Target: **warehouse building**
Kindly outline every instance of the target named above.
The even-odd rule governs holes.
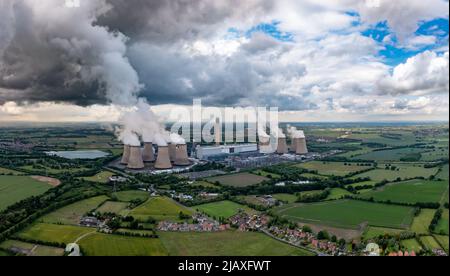
[[[211,146],[197,146],[196,151],[196,155],[198,159],[203,160],[208,160],[223,156],[225,157],[230,155],[246,153],[254,152],[258,152],[258,148],[257,144],[240,144],[238,145],[233,145]]]

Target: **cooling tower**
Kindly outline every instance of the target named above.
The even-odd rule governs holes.
[[[154,162],[155,160],[155,158],[153,148],[153,144],[151,143],[145,142],[147,143],[144,143],[143,157],[143,161],[146,162]]]
[[[176,158],[176,145],[173,143],[169,143],[168,146],[169,153],[169,157],[171,162],[174,162]]]
[[[288,153],[288,149],[287,142],[286,138],[278,138],[278,144],[277,153],[280,154],[284,154]]]
[[[158,149],[158,154],[157,159],[155,165],[155,169],[171,169],[172,167],[172,165],[170,161],[169,152],[169,147],[165,146],[159,146]]]
[[[306,139],[304,138],[297,138],[299,139],[295,139],[296,150],[296,154],[303,155],[303,154],[307,154],[308,152],[306,141]]]
[[[129,160],[130,152],[130,146],[128,145],[124,145],[123,155],[120,163],[124,165],[127,165]]]
[[[187,149],[187,145],[185,144],[183,145],[178,145],[176,148],[176,155],[174,163],[177,166],[186,166],[190,165],[190,162],[188,158]]]
[[[143,162],[141,150],[139,146],[131,146],[130,149],[130,154],[129,158],[128,165],[127,167],[130,169],[143,169],[144,167],[144,162]]]

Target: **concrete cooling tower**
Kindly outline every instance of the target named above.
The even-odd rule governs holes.
[[[168,146],[169,153],[169,157],[171,162],[174,162],[176,158],[176,145],[173,143],[169,143]]]
[[[278,138],[278,144],[277,153],[280,154],[284,154],[288,153],[287,139],[285,138]]]
[[[130,154],[129,158],[128,165],[127,167],[130,169],[143,169],[144,167],[144,162],[143,162],[141,150],[139,146],[131,146],[130,149]]]
[[[306,138],[296,138],[298,139],[294,139],[295,149],[296,154],[303,155],[303,154],[307,154],[308,152],[306,141]]]
[[[124,145],[123,155],[120,163],[124,165],[127,165],[129,160],[130,152],[130,146],[128,145]]]
[[[158,149],[158,154],[157,159],[155,165],[155,169],[161,169],[159,170],[167,169],[171,169],[172,167],[169,154],[169,147],[165,146],[159,146]]]
[[[155,158],[153,148],[153,144],[151,143],[146,143],[148,142],[144,143],[143,157],[143,161],[146,162],[154,162],[155,160]]]
[[[187,147],[187,146],[185,143],[184,145],[180,145],[176,146],[176,151],[174,164],[177,166],[186,166],[190,165],[190,162],[188,158]]]

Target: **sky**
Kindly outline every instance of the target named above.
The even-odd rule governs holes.
[[[219,107],[256,106],[279,107],[281,121],[291,122],[368,121],[423,121],[448,120],[449,110],[449,4],[447,0],[245,0],[173,0],[169,1],[149,0],[0,0],[0,121],[99,121],[116,121],[122,112],[136,105],[140,98],[146,99],[156,113],[166,119],[175,106],[191,106],[194,99],[201,99],[205,106]]]

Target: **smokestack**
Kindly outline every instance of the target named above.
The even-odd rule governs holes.
[[[145,142],[144,144],[143,157],[143,161],[146,162],[154,162],[155,160],[155,158],[153,148],[153,144],[148,142]]]
[[[186,166],[190,165],[190,162],[188,158],[187,149],[187,145],[185,144],[181,145],[178,145],[176,148],[176,155],[174,164],[177,166]]]
[[[170,161],[169,152],[169,148],[166,146],[158,146],[158,154],[157,159],[155,164],[155,168],[158,169],[171,169],[172,167],[172,165]]]
[[[216,118],[215,128],[214,133],[215,131],[215,141],[217,146],[221,145],[222,135],[222,130],[219,118]]]
[[[127,165],[129,161],[130,153],[130,146],[128,145],[124,145],[123,155],[120,163],[124,165]]]
[[[144,167],[141,150],[139,146],[131,146],[130,149],[130,153],[128,165],[127,167],[130,169],[143,169]]]
[[[288,150],[287,141],[286,137],[282,137],[284,138],[278,138],[278,144],[277,153],[280,154],[284,154],[288,153]]]
[[[295,141],[295,150],[296,154],[301,155],[307,154],[308,152],[306,141],[306,138],[297,138],[293,141]]]
[[[169,157],[171,162],[174,162],[176,158],[176,144],[172,143],[169,143],[168,145],[169,153]]]

